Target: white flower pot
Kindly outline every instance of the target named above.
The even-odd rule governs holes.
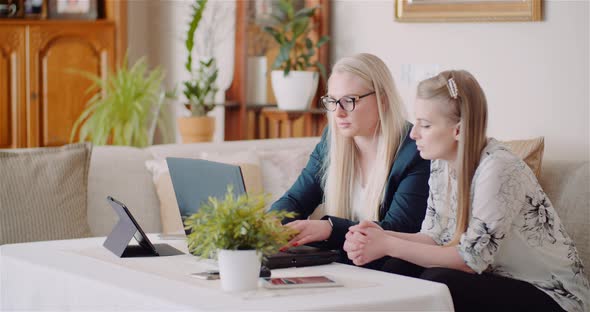
[[[235,292],[253,290],[257,290],[261,264],[261,260],[256,250],[218,250],[218,264],[220,273],[221,287],[224,291]]]
[[[286,110],[307,110],[316,92],[318,84],[319,78],[318,72],[304,71],[290,71],[288,75],[285,77],[282,70],[276,70],[271,72],[272,85],[279,109]]]

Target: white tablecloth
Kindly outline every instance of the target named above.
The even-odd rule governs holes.
[[[448,288],[442,284],[340,264],[273,270],[272,277],[291,276],[328,275],[345,285],[343,287],[269,290],[264,288],[244,293],[226,293],[221,290],[219,281],[208,281],[192,278],[189,274],[215,268],[215,262],[186,255],[163,257],[133,258],[118,258],[101,246],[105,238],[84,239],[17,244],[0,246],[0,307],[1,311],[22,310],[169,310],[370,310],[453,311],[453,305]],[[182,241],[165,241],[177,248],[186,252],[186,244]]]

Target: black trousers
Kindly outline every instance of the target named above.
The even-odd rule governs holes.
[[[363,267],[417,278],[445,284],[449,288],[453,301],[455,311],[565,311],[551,297],[531,284],[526,282],[488,273],[476,274],[445,268],[425,268],[397,258],[386,257],[370,263]],[[353,264],[343,258],[341,262]]]

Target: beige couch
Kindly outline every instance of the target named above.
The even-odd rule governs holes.
[[[161,232],[161,226],[159,204],[151,174],[146,170],[145,160],[169,156],[186,157],[192,156],[197,157],[204,152],[219,155],[230,155],[246,151],[254,151],[260,158],[261,170],[264,189],[272,194],[274,198],[280,196],[295,180],[319,138],[302,138],[298,139],[266,140],[178,145],[163,145],[142,149],[123,147],[95,147],[93,151],[89,177],[88,196],[88,218],[93,235],[106,236],[116,221],[115,215],[106,204],[105,197],[111,195],[127,204],[142,226],[149,232]],[[558,212],[568,231],[576,244],[583,261],[587,265],[586,276],[590,271],[590,168],[588,162],[572,162],[549,160],[545,159],[542,166],[541,183]]]
[[[239,161],[246,157],[257,163],[261,173],[262,187],[276,199],[294,182],[307,160],[319,138],[290,139],[229,142],[154,146],[144,149],[114,146],[94,147],[91,158],[88,178],[87,209],[87,217],[92,236],[105,236],[110,232],[116,221],[116,215],[107,204],[105,198],[109,195],[125,202],[146,232],[161,232],[163,228],[158,195],[154,186],[153,175],[146,167],[146,161],[161,160],[168,156],[177,157],[207,158],[211,160],[227,161],[231,158],[235,161]],[[572,162],[554,161],[545,159],[542,165],[541,183],[558,212],[568,232],[572,237],[585,264],[590,267],[590,178],[588,162]],[[2,177],[2,186],[10,196],[11,180]],[[24,183],[22,187],[29,188],[32,184],[42,188],[42,184]],[[61,192],[62,181],[58,181],[56,192]],[[28,196],[35,192],[26,192]],[[586,275],[590,270],[587,266]],[[40,237],[45,237],[41,231]],[[47,221],[40,224],[47,225]]]

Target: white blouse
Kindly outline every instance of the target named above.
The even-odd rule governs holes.
[[[483,150],[480,163],[476,170],[471,186],[471,208],[469,225],[456,248],[467,265],[477,273],[488,272],[530,283],[549,295],[566,311],[589,311],[590,290],[588,281],[584,274],[584,269],[573,242],[567,233],[549,199],[543,191],[534,174],[526,164],[495,139],[489,139],[487,146]],[[448,163],[439,159],[431,162],[430,188],[426,216],[422,224],[421,232],[430,236],[439,246],[450,242],[455,231],[457,202],[457,179],[449,172]]]
[[[356,221],[371,220],[372,217],[367,210],[366,192],[366,188],[361,185],[358,176],[353,181],[353,186],[351,192],[351,199],[350,197],[352,212],[352,221]]]

